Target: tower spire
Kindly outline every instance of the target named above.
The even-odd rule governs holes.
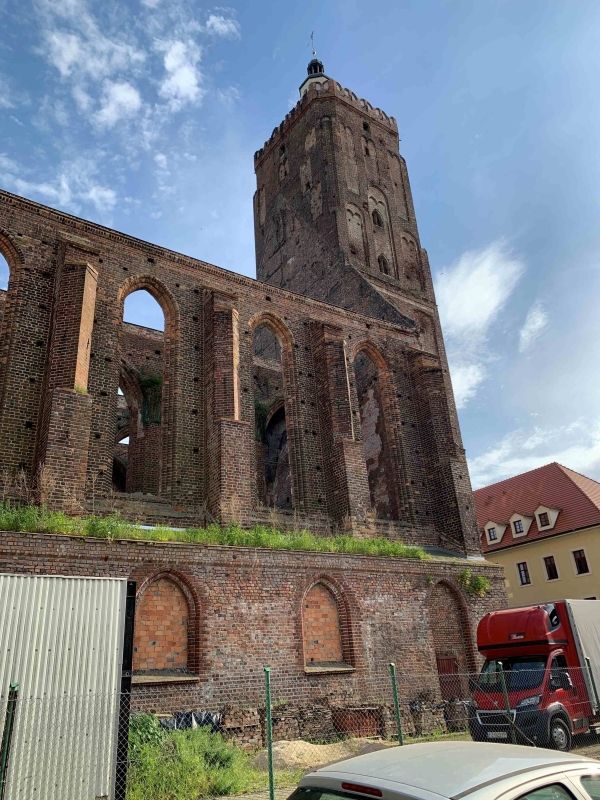
[[[314,31],[313,31],[310,38],[311,42],[311,49],[312,57],[308,64],[307,71],[307,77],[299,88],[300,96],[303,96],[307,90],[309,85],[313,83],[321,83],[327,80],[327,76],[325,75],[323,62],[317,58],[317,54],[314,43]]]

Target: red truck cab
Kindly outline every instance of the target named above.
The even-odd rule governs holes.
[[[513,741],[570,750],[573,734],[587,732],[598,719],[598,701],[594,674],[600,666],[600,601],[565,601],[493,612],[483,617],[478,626],[477,647],[486,660],[478,679],[472,682],[471,691],[472,703],[469,716],[469,726],[472,738],[479,741]]]

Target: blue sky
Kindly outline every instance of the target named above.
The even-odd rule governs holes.
[[[399,0],[285,3],[256,0],[226,7],[179,0],[4,0],[0,5],[0,186],[17,193],[237,271],[254,276],[252,208],[253,155],[297,98],[297,87],[304,77],[312,29],[327,73],[397,118],[409,168],[423,245],[429,250],[473,481],[478,486],[555,459],[600,479],[600,295],[599,154],[600,4],[594,0]]]

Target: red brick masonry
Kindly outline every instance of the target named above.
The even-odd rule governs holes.
[[[402,677],[403,692],[407,697],[414,688],[407,676],[417,672],[421,681],[428,675],[437,682],[436,655],[456,657],[461,671],[475,668],[475,627],[479,618],[505,601],[502,569],[486,564],[479,567],[492,581],[492,589],[484,599],[468,598],[458,587],[457,578],[466,565],[462,562],[437,560],[423,561],[167,543],[81,539],[55,535],[0,533],[0,571],[68,575],[118,576],[138,581],[136,626],[137,666],[142,658],[155,658],[142,666],[174,671],[188,646],[186,671],[199,679],[178,696],[165,686],[136,686],[137,694],[160,707],[157,692],[168,693],[168,705],[219,708],[229,703],[245,704],[262,695],[262,666],[271,665],[276,683],[292,689],[297,700],[341,695],[359,700],[386,680],[387,663],[395,660]],[[305,658],[321,632],[331,634],[331,605],[328,597],[325,628],[302,631],[303,605],[315,601],[315,584],[335,598],[341,631],[343,657],[352,672],[305,672]],[[186,616],[188,643],[182,642],[182,620]],[[335,654],[330,644],[324,654],[330,658]]]

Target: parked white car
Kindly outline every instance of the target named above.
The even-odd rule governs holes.
[[[360,798],[381,798],[385,800],[508,800],[600,800],[600,761],[562,752],[516,745],[469,742],[439,742],[403,746],[378,751],[329,765],[305,776],[288,800],[356,800]]]

